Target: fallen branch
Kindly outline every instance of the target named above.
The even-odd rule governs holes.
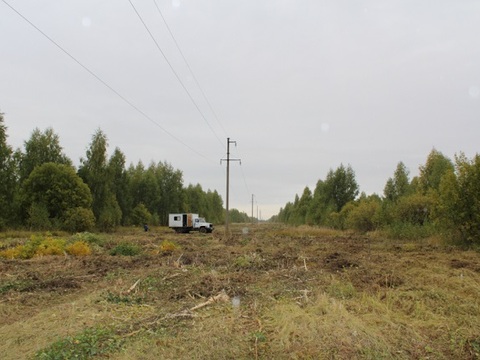
[[[175,267],[179,268],[181,267],[180,260],[183,256],[183,252],[178,259],[173,263]]]
[[[225,302],[229,301],[230,298],[229,297],[223,290],[222,292],[214,296],[209,298],[206,302],[201,303],[191,308],[190,307],[190,311],[194,311],[198,309],[202,308],[216,302]]]
[[[176,274],[169,275],[162,278],[162,281],[168,280],[176,277],[182,275],[181,273],[174,273]]]
[[[128,294],[133,291],[140,282],[141,279],[139,279],[124,293]]]

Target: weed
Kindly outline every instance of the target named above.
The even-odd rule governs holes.
[[[0,284],[0,294],[3,294],[8,292],[12,290],[15,290],[20,291],[29,286],[32,286],[29,283],[21,281],[11,281],[13,282],[9,282],[2,284]]]
[[[0,257],[8,259],[14,259],[21,258],[21,256],[24,252],[24,246],[22,245],[18,245],[12,248],[8,248],[0,251]]]
[[[352,283],[350,282],[333,281],[327,288],[327,292],[329,295],[338,299],[350,299],[354,297],[356,293],[356,290]]]
[[[245,269],[252,268],[257,268],[262,265],[263,260],[260,255],[254,252],[250,254],[248,254],[242,255],[236,258],[233,264],[235,268]]]
[[[88,232],[81,232],[83,233],[78,233],[71,237],[71,238],[74,242],[77,241],[81,241],[85,242],[89,244],[95,244],[102,247],[105,245],[105,238],[97,234],[95,234]]]
[[[66,252],[71,255],[76,256],[85,256],[90,255],[92,251],[88,244],[82,241],[77,241],[72,244],[68,245],[65,249]]]
[[[257,331],[252,333],[252,337],[254,338],[256,342],[263,342],[267,341],[267,337],[266,336],[263,332],[259,331]]]
[[[116,294],[112,292],[108,291],[105,296],[105,300],[108,302],[118,304],[134,305],[143,303],[144,299],[141,297],[133,297],[129,295],[126,295]]]
[[[63,239],[55,239],[50,237],[46,237],[48,238],[43,239],[40,243],[35,250],[35,256],[61,255],[65,254],[64,253],[66,241]]]
[[[166,240],[164,240],[160,245],[160,250],[161,252],[166,254],[171,253],[175,250],[179,248],[179,246],[174,243],[174,242]]]
[[[54,238],[49,234],[44,236],[40,235],[32,235],[30,239],[26,244],[17,246],[0,251],[0,257],[11,259],[29,259],[36,256],[63,255],[65,250],[66,240],[59,238]]]
[[[47,359],[51,360],[58,359],[90,359],[95,356],[103,356],[107,354],[112,353],[121,349],[123,345],[123,343],[119,337],[114,334],[112,330],[103,328],[93,328],[84,330],[82,333],[73,337],[67,337],[59,340],[48,347],[39,351],[35,355],[34,359]]]
[[[141,248],[137,245],[126,242],[122,242],[124,243],[121,243],[115,247],[110,251],[110,255],[114,256],[118,255],[129,256],[134,256],[140,254],[141,250]]]

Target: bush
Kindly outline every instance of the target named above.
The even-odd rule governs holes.
[[[422,225],[418,225],[409,223],[401,222],[395,222],[385,228],[386,233],[387,237],[394,239],[419,239],[426,238],[433,235],[439,233],[435,226],[431,223],[427,223]]]
[[[95,225],[95,218],[93,212],[89,209],[78,207],[67,210],[63,226],[66,231],[75,232],[80,232],[89,231],[93,229]]]
[[[99,230],[107,232],[111,232],[119,225],[121,221],[122,213],[120,208],[116,202],[112,205],[104,208],[100,214],[97,223]]]
[[[56,239],[48,237],[42,240],[35,250],[34,256],[38,256],[59,255],[64,255],[66,241],[63,239]]]
[[[23,245],[18,245],[14,247],[0,251],[0,257],[12,259],[29,259],[33,257],[39,256],[60,255],[64,255],[66,243],[65,239],[55,238],[48,234],[45,236],[38,236],[33,235],[27,243]]]
[[[23,245],[19,245],[12,248],[10,248],[3,250],[0,251],[0,257],[8,259],[16,259],[21,258],[22,253],[24,253],[24,247]]]
[[[140,203],[132,210],[131,219],[133,225],[142,225],[150,222],[152,216],[146,207],[143,203]]]
[[[365,232],[375,230],[377,226],[376,218],[381,206],[379,202],[373,201],[369,201],[365,200],[367,201],[362,201],[354,208],[349,212],[347,216],[346,223],[347,228],[350,228],[358,231]]]
[[[397,222],[409,223],[415,225],[422,225],[430,220],[430,217],[436,206],[436,199],[431,195],[423,195],[419,193],[400,198],[394,210],[394,217]]]
[[[178,247],[176,244],[170,241],[166,240],[164,240],[160,245],[160,251],[164,253],[170,253],[177,249]]]
[[[141,250],[139,246],[134,244],[128,243],[121,243],[115,247],[110,251],[110,255],[114,256],[118,255],[129,256],[134,256],[140,254]]]
[[[28,210],[28,218],[27,222],[30,228],[37,230],[48,230],[52,228],[52,224],[49,217],[49,213],[47,208],[44,204],[40,203],[33,203]]]
[[[69,254],[75,256],[85,256],[90,255],[92,251],[88,244],[82,241],[77,241],[72,244],[67,246],[64,250]]]

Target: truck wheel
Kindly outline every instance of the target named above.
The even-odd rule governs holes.
[[[199,230],[199,232],[204,234],[205,232],[206,234],[207,230],[205,227],[201,227]]]

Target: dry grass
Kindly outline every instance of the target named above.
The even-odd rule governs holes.
[[[264,224],[234,227],[232,236],[224,240],[221,227],[213,234],[176,234],[164,228],[155,228],[146,234],[142,229],[129,228],[105,237],[93,255],[80,257],[50,256],[28,260],[0,260],[0,314],[2,318],[0,351],[5,359],[32,358],[36,352],[59,339],[78,334],[91,327],[109,327],[123,342],[123,347],[109,354],[112,359],[422,359],[480,359],[480,257],[478,252],[464,251],[446,246],[438,239],[390,241],[376,234],[367,236],[309,227],[292,228]],[[110,256],[109,251],[120,243],[138,244],[143,251],[137,256]],[[228,301],[214,302],[195,308],[223,291],[228,295]],[[176,244],[168,251],[158,251],[162,244]],[[27,240],[12,236],[17,246]]]

